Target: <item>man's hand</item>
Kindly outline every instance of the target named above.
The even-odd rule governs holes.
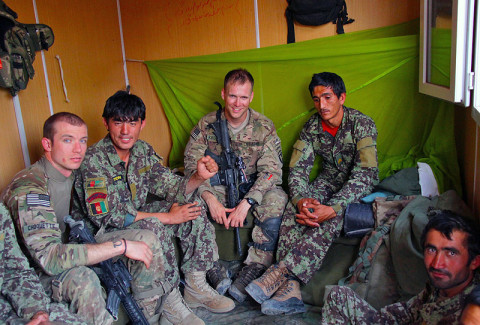
[[[28,325],[32,325],[49,324],[49,315],[47,312],[43,311],[40,311],[36,313],[27,324]]]
[[[228,226],[235,227],[243,227],[246,218],[249,210],[251,206],[250,205],[246,200],[242,200],[230,214],[228,217],[228,225],[225,226],[228,230]]]
[[[153,258],[153,254],[149,246],[145,242],[139,241],[133,241],[125,240],[126,246],[126,251],[124,255],[129,258],[134,260],[141,261],[145,263],[147,270],[151,263]]]
[[[227,217],[227,213],[232,213],[235,209],[231,209],[225,208],[211,192],[206,191],[202,193],[202,198],[206,201],[211,216],[213,220],[219,224],[223,224],[228,230],[228,225],[229,225]]]
[[[209,156],[204,156],[197,161],[197,172],[200,177],[204,180],[210,179],[212,177],[218,172],[218,166],[214,159]]]
[[[314,227],[319,227],[319,224],[336,216],[336,213],[331,206],[321,205],[319,201],[312,198],[304,198],[298,201],[297,206],[299,213],[295,215],[297,223],[307,226]]]
[[[189,203],[182,205],[177,204],[179,203],[173,203],[170,209],[168,215],[169,213],[170,220],[169,224],[179,224],[193,220],[200,216],[202,211],[202,207],[198,205],[198,201],[193,203]]]

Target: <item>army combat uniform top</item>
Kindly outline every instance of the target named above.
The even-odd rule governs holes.
[[[324,257],[334,238],[339,237],[343,224],[343,214],[347,204],[357,201],[370,192],[378,181],[378,168],[376,148],[377,131],[374,121],[369,117],[356,110],[343,106],[343,118],[335,137],[323,129],[321,116],[317,112],[306,122],[294,147],[290,163],[290,172],[288,180],[291,202],[287,206],[280,232],[278,259],[283,260],[288,269],[296,275],[302,282],[307,283],[322,264]],[[322,204],[332,207],[336,211],[336,216],[320,224],[319,229],[298,224],[295,220],[296,206],[301,198],[315,198]],[[310,183],[309,178],[316,157],[321,158],[322,169],[317,177]]]
[[[210,268],[214,260],[218,259],[218,251],[214,239],[214,231],[205,215],[199,216],[196,220],[174,225],[164,225],[156,218],[146,218],[135,222],[137,211],[150,212],[168,212],[171,205],[175,202],[185,204],[190,197],[185,195],[186,186],[188,179],[175,174],[170,169],[163,166],[163,159],[157,155],[153,148],[144,141],[138,139],[131,149],[127,169],[125,163],[119,157],[108,133],[105,138],[88,148],[83,162],[76,174],[72,215],[75,219],[86,218],[92,222],[99,234],[129,229],[145,229],[153,231],[159,238],[165,258],[164,268],[165,276],[170,285],[176,286],[179,282],[179,278],[174,245],[171,239],[172,235],[180,238],[183,256],[182,267],[183,272],[204,271]],[[146,200],[149,193],[155,195],[158,201],[151,204]]]
[[[253,199],[259,204],[254,207],[254,216],[257,220],[252,233],[253,245],[250,249],[245,263],[249,264],[253,262],[261,263],[268,267],[271,263],[278,236],[278,231],[285,206],[288,199],[286,194],[280,187],[282,180],[282,158],[281,143],[274,126],[273,122],[263,115],[250,108],[249,107],[246,120],[242,126],[235,130],[227,122],[231,149],[238,157],[242,157],[246,166],[245,173],[250,180],[255,174],[257,178],[244,197]],[[196,161],[205,155],[205,150],[208,149],[218,156],[222,153],[221,143],[216,137],[210,124],[216,121],[216,112],[211,112],[200,119],[198,123],[192,131],[184,155],[185,171],[186,175],[192,175],[196,170]],[[205,191],[211,192],[225,207],[226,201],[226,191],[225,186],[219,185],[212,187],[208,181],[199,187],[198,191],[200,196]],[[221,115],[225,119],[224,110]]]
[[[85,245],[68,244],[62,232],[64,228],[63,218],[68,212],[73,176],[65,177],[44,157],[28,168],[18,173],[2,195],[2,200],[9,210],[21,237],[19,239],[39,275],[46,291],[56,301],[75,301],[74,305],[69,308],[88,322],[96,322],[100,324],[109,324],[114,320],[106,311],[100,283],[95,273],[85,266],[87,262],[87,251]],[[82,288],[82,290],[73,290],[73,288]],[[51,188],[62,189],[58,191]]]
[[[466,298],[478,283],[474,281],[460,293],[450,298],[439,296],[438,289],[434,289],[428,284],[424,290],[406,302],[400,302],[385,306],[378,311],[361,298],[351,289],[347,287],[338,286],[334,286],[325,300],[325,304],[322,310],[322,324],[330,325],[339,324],[355,324],[368,325],[372,324],[399,325],[454,325],[459,324],[460,317],[465,304]]]
[[[72,314],[67,311],[63,306],[55,303],[50,303],[50,299],[45,293],[44,289],[40,283],[39,279],[21,251],[16,238],[13,224],[10,214],[4,205],[0,203],[0,259],[3,263],[0,263],[0,320],[4,321],[8,324],[12,322],[18,323],[18,317],[28,320],[36,313],[42,311],[50,314],[49,321],[62,321],[71,324],[83,324],[83,322]]]

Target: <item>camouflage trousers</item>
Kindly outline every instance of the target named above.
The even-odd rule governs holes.
[[[164,225],[156,218],[146,218],[136,222],[129,226],[129,228],[142,229],[147,229],[155,233],[160,242],[165,260],[165,279],[174,287],[178,286],[180,280],[178,263],[176,255],[176,249],[173,241],[178,239],[181,257],[180,262],[180,269],[184,274],[196,271],[205,271],[209,269],[213,266],[213,262],[218,260],[218,248],[215,241],[215,233],[213,227],[207,218],[205,212],[196,219],[185,223],[170,225]],[[147,212],[168,212],[170,206],[165,205],[164,201],[158,204],[157,206],[150,204]]]
[[[320,224],[318,228],[306,226],[297,223],[295,214],[298,213],[296,206],[289,202],[286,207],[280,231],[280,236],[277,251],[277,261],[282,261],[289,270],[305,284],[308,283],[315,273],[321,266],[328,250],[333,242],[333,240],[339,236],[343,225],[343,216],[337,216]],[[327,201],[331,193],[322,193],[321,189],[317,188],[313,193],[312,197],[323,203]]]
[[[416,323],[408,316],[408,312],[403,304],[399,303],[387,306],[379,311],[378,311],[364,300],[359,297],[353,290],[348,287],[340,286],[333,286],[326,299],[322,311],[322,324],[336,324],[340,325],[349,324],[383,324],[387,325],[392,324],[411,324]]]
[[[131,285],[133,296],[141,308],[143,308],[146,318],[152,323],[156,323],[160,317],[161,298],[170,292],[172,287],[165,278],[166,263],[161,244],[156,234],[151,231],[143,229],[136,229],[132,226],[124,230],[118,230],[95,236],[98,243],[110,241],[113,242],[124,239],[132,241],[141,241],[147,244],[151,249],[153,253],[152,261],[148,269],[143,262],[130,259],[124,256],[121,257],[133,278]]]
[[[254,226],[252,232],[252,245],[249,247],[248,254],[244,262],[245,264],[260,263],[267,267],[273,263],[274,255],[278,240],[280,226],[285,207],[288,201],[288,196],[279,186],[265,193],[261,202],[251,210],[254,220]],[[224,187],[215,187],[215,196],[225,207],[226,203],[226,197]]]
[[[112,324],[113,318],[106,309],[105,297],[103,289],[97,276],[93,270],[85,266],[79,266],[70,269],[57,275],[52,277],[44,275],[41,276],[41,281],[45,288],[45,291],[51,296],[53,301],[60,303],[68,303],[70,312],[76,314],[88,324]]]
[[[61,303],[50,303],[48,313],[49,311],[49,318],[50,322],[55,322],[55,324],[81,325],[85,325],[87,324],[76,315],[70,313],[65,305]],[[12,308],[9,302],[2,296],[0,296],[0,324],[4,322],[8,325],[15,325],[26,324],[30,321],[26,319],[19,318],[16,312]]]

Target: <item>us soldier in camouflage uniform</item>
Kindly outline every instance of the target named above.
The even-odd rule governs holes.
[[[50,299],[46,294],[38,278],[33,269],[29,266],[28,261],[21,251],[16,238],[13,223],[9,213],[5,206],[0,203],[0,259],[3,263],[0,263],[0,319],[6,323],[25,324],[31,319],[35,324],[45,321],[62,321],[71,324],[85,324],[77,317],[69,313],[62,304],[50,303]]]
[[[468,222],[448,210],[430,219],[422,234],[422,245],[424,249],[424,261],[430,282],[424,290],[406,302],[400,302],[389,305],[377,311],[348,287],[334,286],[325,300],[325,304],[322,311],[322,324],[438,324],[460,324],[460,317],[468,296],[479,282],[474,279],[474,272],[480,264],[480,233]]]
[[[253,245],[249,249],[243,268],[237,276],[234,283],[228,288],[231,281],[224,286],[217,284],[218,291],[225,292],[227,288],[230,294],[238,301],[242,302],[246,298],[245,286],[251,281],[259,276],[272,264],[275,250],[278,239],[278,233],[284,208],[288,200],[286,193],[280,187],[282,180],[282,160],[281,143],[272,120],[248,107],[254,96],[253,89],[254,79],[248,71],[240,69],[230,71],[225,77],[224,86],[221,93],[225,103],[221,118],[227,120],[231,148],[237,156],[242,158],[246,166],[245,173],[253,185],[234,209],[225,209],[227,198],[226,189],[224,185],[211,186],[209,182],[199,187],[199,193],[207,204],[213,220],[229,229],[229,227],[242,227],[249,211],[253,214],[255,222],[252,234]],[[188,176],[196,170],[196,160],[204,156],[207,148],[218,157],[222,152],[221,142],[216,137],[210,125],[216,121],[216,112],[212,112],[202,118],[191,132],[191,136],[185,150],[185,171]],[[218,270],[210,270],[209,275],[214,272],[218,274]]]
[[[87,145],[87,128],[83,120],[74,114],[64,112],[52,115],[44,124],[42,144],[44,149],[44,157],[28,168],[18,173],[2,195],[2,199],[11,214],[23,245],[42,282],[47,293],[57,302],[66,302],[70,304],[70,311],[79,315],[89,324],[112,324],[113,318],[107,311],[102,289],[98,277],[87,265],[93,265],[113,257],[124,255],[129,258],[130,271],[134,277],[133,289],[141,292],[157,285],[156,281],[162,274],[163,261],[159,253],[160,245],[153,233],[146,231],[130,237],[121,235],[115,238],[96,239],[100,244],[68,244],[63,219],[69,213],[70,197],[73,181],[72,171],[78,168],[83,160]],[[156,302],[141,298],[136,301],[148,311],[156,307]],[[140,275],[147,280],[142,283]],[[155,257],[151,252],[155,249]]]
[[[78,172],[75,184],[75,194],[72,214],[76,218],[86,217],[100,233],[113,234],[131,229],[147,229],[153,231],[160,240],[166,260],[164,273],[168,282],[174,288],[166,300],[163,315],[172,323],[204,323],[184,305],[178,289],[179,277],[174,245],[171,236],[179,237],[182,254],[181,268],[186,277],[185,300],[192,307],[204,307],[214,312],[228,312],[235,306],[231,299],[221,296],[206,284],[205,272],[218,257],[218,249],[215,243],[215,234],[202,209],[196,202],[188,203],[192,193],[202,182],[215,174],[218,168],[213,159],[206,157],[198,160],[199,172],[186,179],[177,175],[162,165],[162,159],[147,142],[137,139],[145,124],[145,106],[141,98],[123,91],[119,91],[107,100],[103,114],[104,124],[109,133],[101,140],[87,150],[86,157]],[[147,195],[154,194],[160,201],[148,203]]]
[[[290,173],[288,178],[291,201],[287,206],[281,227],[277,256],[278,263],[269,268],[262,277],[252,282],[247,288],[247,292],[258,302],[262,304],[262,312],[269,314],[293,313],[304,312],[305,308],[300,294],[300,282],[307,284],[321,266],[324,258],[334,239],[339,236],[343,223],[343,215],[347,204],[356,201],[370,192],[378,179],[376,144],[377,133],[375,124],[371,118],[353,109],[345,107],[346,90],[342,79],[337,74],[325,72],[313,75],[309,88],[317,112],[308,120],[300,134],[299,140],[295,143],[290,163]],[[316,157],[322,158],[322,170],[312,183],[308,180]]]

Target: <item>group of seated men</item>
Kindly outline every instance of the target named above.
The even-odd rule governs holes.
[[[163,160],[148,143],[138,138],[145,125],[145,105],[139,97],[124,91],[118,91],[106,101],[102,117],[107,133],[104,138],[87,149],[87,126],[81,118],[71,113],[63,112],[52,115],[44,124],[42,143],[45,155],[33,165],[17,174],[1,196],[0,254],[4,257],[0,270],[0,318],[34,324],[51,321],[73,324],[110,324],[115,320],[107,310],[102,285],[91,266],[112,258],[123,260],[132,276],[132,294],[150,324],[205,324],[190,308],[202,307],[216,313],[227,313],[236,307],[234,301],[225,295],[227,291],[239,303],[249,296],[260,304],[263,313],[270,315],[306,312],[299,287],[309,282],[321,265],[334,239],[340,235],[346,206],[370,193],[379,180],[376,147],[377,132],[374,120],[358,111],[344,106],[346,91],[343,80],[334,73],[324,72],[313,75],[309,88],[317,112],[305,124],[295,145],[289,165],[288,196],[282,188],[282,148],[272,121],[249,107],[254,95],[252,75],[243,68],[227,72],[221,92],[224,107],[203,117],[193,129],[185,151],[185,176],[179,176],[163,165]],[[480,238],[475,227],[456,215],[445,213],[431,219],[423,234],[425,261],[431,286],[410,301],[375,310],[346,288],[339,287],[332,290],[324,303],[323,320],[325,324],[359,323],[366,324],[458,323],[466,297],[475,285],[474,271],[480,264]],[[254,218],[252,241],[242,268],[231,281],[220,262],[212,221],[228,228],[242,227],[249,212]],[[224,185],[208,181],[222,168],[212,157],[220,156],[224,149],[213,124],[226,120],[232,151],[243,160],[242,169],[245,185],[235,206],[229,206],[228,193]],[[95,235],[96,244],[69,243],[64,217],[68,215],[84,222]],[[322,169],[312,182],[309,178],[316,157],[322,157]],[[19,244],[35,271],[31,270],[17,243],[12,225],[16,227]],[[174,243],[178,239],[181,259],[178,264]],[[183,296],[179,289],[181,273],[184,279]]]

